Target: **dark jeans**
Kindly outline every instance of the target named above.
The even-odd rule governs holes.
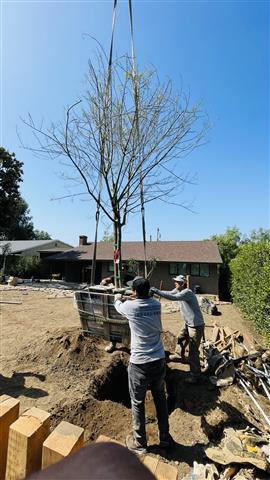
[[[165,393],[165,385],[166,363],[164,358],[156,361],[150,362],[143,364],[134,364],[130,363],[128,367],[129,390],[131,401],[133,425],[133,432],[134,438],[140,445],[144,446],[148,443],[146,441],[145,418],[145,398],[148,387],[150,388],[154,401],[157,417],[160,437],[166,437],[169,433],[168,413],[166,396]]]

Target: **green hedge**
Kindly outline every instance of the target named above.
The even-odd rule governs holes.
[[[238,305],[244,314],[254,323],[257,330],[266,336],[270,342],[270,244],[267,242],[259,242],[257,243],[249,243],[242,245],[236,258],[231,261],[230,266],[232,274],[232,296],[234,303]]]

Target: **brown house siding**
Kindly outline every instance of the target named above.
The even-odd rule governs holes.
[[[200,286],[201,293],[205,293],[209,294],[218,295],[218,268],[216,264],[209,264],[209,277],[190,276],[190,287],[192,290],[196,284]],[[174,287],[173,275],[169,274],[169,262],[157,262],[156,267],[151,276],[150,281],[151,285],[159,288],[162,281],[162,289],[167,290],[172,290]],[[109,271],[110,262],[102,262],[102,278],[109,277],[107,276],[113,275],[113,272]],[[143,272],[143,263],[141,263],[141,269]]]
[[[218,279],[217,264],[210,264],[209,277],[204,277],[190,276],[190,288],[193,289],[195,285],[199,285],[202,293],[217,295],[218,293]],[[158,262],[156,268],[153,273],[150,280],[151,284],[159,288],[162,280],[162,289],[168,290],[172,290],[174,287],[173,275],[169,274],[169,263],[165,262]]]

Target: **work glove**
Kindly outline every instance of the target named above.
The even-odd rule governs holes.
[[[150,296],[152,296],[158,292],[158,289],[155,287],[151,287],[149,291]]]
[[[116,295],[115,293],[114,300],[114,301],[118,300],[122,300],[122,294],[121,293],[117,293]]]

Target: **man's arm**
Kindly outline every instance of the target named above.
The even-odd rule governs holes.
[[[171,291],[166,291],[160,290],[154,287],[152,287],[151,290],[155,294],[168,300],[175,301],[182,301],[187,299],[187,292],[181,291],[183,292],[180,292],[176,289],[175,289]]]
[[[120,313],[123,316],[127,318],[127,304],[128,300],[122,302],[119,297],[118,299],[116,294],[116,298],[114,304],[115,308],[119,314]]]

